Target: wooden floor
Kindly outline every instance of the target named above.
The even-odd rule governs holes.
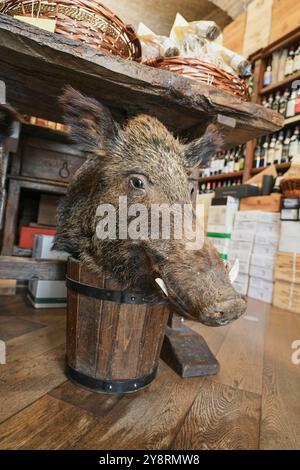
[[[7,364],[0,367],[0,449],[286,449],[300,449],[300,366],[292,363],[292,342],[300,338],[300,315],[294,314],[273,308],[266,304],[250,300],[247,315],[229,326],[218,328],[211,328],[190,322],[195,330],[202,333],[221,364],[221,371],[218,375],[207,378],[182,379],[161,361],[157,379],[145,390],[128,396],[113,396],[90,393],[70,383],[64,374],[65,332],[65,310],[35,310],[20,296],[0,298],[0,338],[6,341],[7,353]]]

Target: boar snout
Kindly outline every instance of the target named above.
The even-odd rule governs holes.
[[[213,305],[204,311],[201,315],[200,321],[205,324],[209,326],[223,326],[229,323],[238,318],[245,313],[247,302],[243,296],[236,296],[229,299],[222,300]]]

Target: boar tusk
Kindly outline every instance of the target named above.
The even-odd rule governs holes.
[[[159,278],[155,278],[155,281],[167,297],[168,295],[168,294],[166,286],[163,280],[164,279]]]
[[[231,283],[234,283],[238,275],[239,271],[239,261],[237,257],[233,264],[228,274],[229,274],[229,278]]]

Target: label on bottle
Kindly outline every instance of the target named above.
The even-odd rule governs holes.
[[[295,98],[289,100],[287,106],[286,117],[293,117],[295,114]]]

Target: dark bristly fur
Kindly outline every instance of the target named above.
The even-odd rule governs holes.
[[[150,240],[99,240],[96,236],[96,208],[101,203],[108,203],[118,207],[119,196],[126,195],[128,199],[128,206],[132,203],[143,203],[149,210],[151,204],[189,203],[187,168],[206,161],[223,143],[214,126],[209,126],[204,136],[185,146],[174,138],[161,122],[147,115],[139,115],[131,119],[121,128],[113,119],[109,110],[93,99],[84,96],[69,87],[60,100],[64,108],[66,124],[70,127],[70,135],[88,155],[87,160],[74,176],[69,186],[67,195],[61,202],[58,213],[58,225],[54,249],[67,251],[87,265],[91,270],[98,272],[103,270],[117,279],[125,288],[142,289],[157,296],[162,295],[155,282],[155,277],[162,277],[170,294],[168,299],[180,313],[210,325],[221,325],[239,316],[245,311],[245,302],[232,287],[223,264],[213,246],[206,240],[202,250],[190,251],[185,249],[186,240]],[[145,180],[146,189],[142,191],[133,189],[129,180],[132,175],[138,175]]]
[[[0,104],[0,145],[3,143],[4,139],[8,137],[11,133],[12,129],[12,125],[14,121],[18,119],[17,112],[16,114],[15,110],[8,105]]]

